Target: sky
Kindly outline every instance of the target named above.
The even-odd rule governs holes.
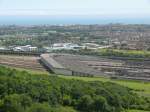
[[[49,15],[47,16],[53,15],[57,16],[64,15],[72,15],[91,16],[106,16],[123,17],[121,16],[130,17],[150,17],[150,0],[0,0],[0,16],[4,16],[13,15],[22,16],[26,15],[31,16],[39,15],[37,16]]]

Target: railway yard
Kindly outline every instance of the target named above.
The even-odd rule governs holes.
[[[31,56],[26,56],[20,55],[22,56],[16,55],[0,55],[0,65],[13,67],[18,68],[33,70],[43,72],[50,70],[54,73],[60,75],[58,74],[73,76],[87,76],[85,77],[103,76],[115,78],[140,80],[149,81],[150,81],[150,60],[137,60],[119,59],[114,59],[98,57],[88,56],[75,55],[67,54],[55,54],[51,53],[53,54],[42,54],[41,56],[37,56],[29,55]]]
[[[103,58],[99,57],[87,56],[76,55],[64,54],[42,54],[41,57],[42,62],[54,72],[54,73],[59,74],[77,76],[87,76],[91,77],[96,76],[105,76],[115,78],[132,79],[141,80],[150,81],[150,60],[133,60],[125,59],[127,60],[117,59]]]

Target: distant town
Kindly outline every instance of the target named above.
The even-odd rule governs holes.
[[[17,26],[13,25],[9,26],[0,26],[0,50],[4,50],[23,51],[34,51],[43,50],[49,52],[53,50],[59,50],[63,49],[67,50],[88,49],[112,48],[120,49],[141,50],[150,50],[150,25],[131,25],[113,24],[109,24],[107,25],[72,25],[60,26],[62,25],[52,26],[47,25],[39,26]]]

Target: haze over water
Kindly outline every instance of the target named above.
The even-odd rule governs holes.
[[[96,17],[82,16],[84,17],[76,16],[0,16],[0,25],[11,25],[15,24],[16,25],[40,25],[47,24],[51,25],[66,24],[64,25],[73,24],[107,24],[112,23],[116,24],[114,23],[131,24],[150,24],[150,18],[118,18],[114,17],[116,18],[106,17]]]

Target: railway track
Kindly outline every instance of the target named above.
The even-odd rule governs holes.
[[[0,55],[0,65],[4,65],[12,67],[22,68],[27,69],[41,71],[46,71],[46,69],[40,64],[39,59],[41,58],[37,57],[31,56],[33,57],[29,56],[24,57],[26,56],[12,56]]]

